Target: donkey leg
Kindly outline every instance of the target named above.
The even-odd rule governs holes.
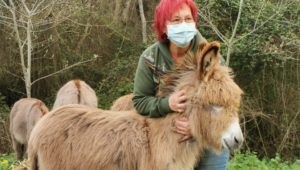
[[[23,153],[24,155],[23,150],[23,145],[17,141],[17,140],[13,138],[12,140],[13,144],[13,148],[16,154],[16,158],[21,161],[23,157]]]
[[[24,144],[22,148],[23,150],[23,158],[27,159],[28,157],[27,147],[28,148],[27,146],[29,145],[25,144]]]

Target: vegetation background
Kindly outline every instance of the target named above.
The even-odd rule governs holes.
[[[120,96],[130,93],[133,89],[133,79],[138,59],[143,50],[156,41],[155,35],[151,25],[154,13],[155,7],[159,0],[78,0],[30,0],[25,2],[21,0],[0,0],[0,153],[7,153],[12,152],[10,137],[8,129],[10,108],[18,99],[30,96],[43,100],[51,109],[56,93],[61,86],[71,79],[81,79],[87,82],[97,93],[100,108],[109,108],[113,101]],[[222,42],[222,52],[227,64],[235,71],[235,79],[245,92],[243,99],[241,111],[241,122],[246,140],[242,150],[255,152],[259,158],[275,158],[278,153],[283,160],[292,161],[300,158],[300,31],[300,0],[195,0],[198,7],[199,20],[198,29],[210,42],[216,40]]]

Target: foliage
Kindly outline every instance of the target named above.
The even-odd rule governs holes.
[[[3,96],[0,92],[0,110],[1,116],[0,114],[1,118],[4,118],[6,114],[4,113],[8,113],[7,112],[9,109],[5,101],[5,96]]]
[[[97,95],[99,99],[99,107],[102,108],[109,109],[113,102],[115,100],[119,97],[133,92],[133,79],[137,62],[137,60],[138,60],[136,56],[129,56],[128,59],[124,60],[114,60],[108,64],[107,64],[105,68],[102,69],[110,71],[103,75],[105,77],[99,84],[97,91]],[[134,62],[133,62],[132,58],[136,58]]]
[[[300,138],[298,134],[300,130],[300,89],[300,53],[299,49],[300,39],[300,0],[256,0],[248,1],[244,0],[240,21],[231,51],[230,66],[235,72],[235,79],[245,92],[241,110],[241,123],[245,136],[245,144],[243,149],[257,152],[257,158],[275,157],[277,152],[281,155],[283,160],[291,160],[300,156]],[[155,35],[151,27],[155,6],[159,0],[151,1],[143,1],[147,22],[148,44],[142,44],[141,27],[138,8],[135,0],[121,1],[112,1],[108,0],[94,1],[89,0],[83,1],[77,0],[68,4],[66,10],[61,11],[62,6],[53,6],[53,13],[37,17],[54,19],[55,22],[45,25],[46,29],[41,32],[35,31],[34,36],[35,42],[40,42],[33,49],[33,59],[32,78],[35,79],[59,70],[79,61],[87,60],[96,55],[100,57],[96,60],[40,81],[33,85],[32,96],[42,100],[49,106],[53,104],[56,93],[61,86],[71,79],[79,78],[87,82],[96,92],[99,99],[99,107],[107,109],[111,106],[112,102],[120,96],[132,92],[133,88],[133,79],[138,59],[143,50],[155,41]],[[8,131],[8,120],[9,106],[19,99],[25,96],[24,81],[18,78],[21,74],[17,44],[15,42],[13,31],[6,25],[0,24],[0,57],[0,142],[0,152],[8,152],[10,147]],[[228,47],[212,27],[211,23],[227,38],[231,37],[239,9],[239,0],[195,0],[199,9],[208,20],[199,15],[198,29],[208,41],[222,41],[222,53],[225,58]],[[6,12],[0,7],[1,14],[5,17]],[[58,11],[65,12],[63,16]]]
[[[245,149],[255,150],[260,157],[267,156],[274,157],[276,153],[280,153],[285,159],[299,158],[300,148],[299,142],[300,138],[298,134],[300,127],[299,123],[300,117],[300,93],[299,89],[300,85],[299,75],[300,65],[299,50],[300,36],[299,32],[300,26],[300,5],[299,0],[284,1],[267,1],[254,0],[252,1],[244,1],[242,10],[242,14],[231,53],[230,65],[235,72],[235,79],[245,92],[243,103],[241,111],[242,123],[246,137],[246,142]],[[210,40],[214,40],[225,41],[220,37],[220,33],[230,39],[239,9],[239,4],[240,0],[198,0],[197,2],[204,17],[200,15],[199,28],[202,34]],[[223,57],[228,49],[225,42],[222,47]],[[221,32],[219,33],[215,32],[213,25]]]
[[[228,164],[228,170],[241,170],[239,169],[248,170],[258,170],[256,169],[263,170],[296,170],[300,169],[300,160],[297,160],[292,163],[290,163],[283,161],[279,155],[277,153],[275,158],[270,159],[264,158],[260,160],[257,156],[255,152],[250,152],[248,151],[244,153],[236,153],[230,160]]]
[[[5,101],[5,97],[0,93],[0,153],[10,152],[10,138],[8,130],[8,122],[9,112],[9,108],[6,103]]]
[[[297,160],[292,163],[287,162],[283,161],[281,157],[277,154],[275,158],[270,159],[266,158],[260,159],[257,157],[255,152],[250,152],[248,151],[244,153],[235,153],[235,155],[229,160],[228,165],[228,170],[258,170],[256,169],[263,170],[298,170],[300,167],[300,160]],[[7,170],[11,169],[12,166],[17,167],[27,167],[26,163],[20,162],[16,160],[14,154],[4,154],[0,155],[0,170]]]
[[[18,164],[18,162],[15,158],[15,155],[13,154],[1,154],[0,157],[0,170],[10,170],[12,166],[13,165]]]

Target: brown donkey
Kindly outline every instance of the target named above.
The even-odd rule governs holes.
[[[117,111],[124,111],[135,110],[132,100],[133,96],[133,94],[129,94],[122,96],[118,98],[118,99],[114,101],[112,106],[111,106],[110,110]]]
[[[224,148],[235,149],[239,147],[243,141],[243,137],[239,122],[238,113],[242,91],[233,80],[229,68],[219,65],[220,48],[217,42],[201,44],[197,55],[188,54],[183,63],[174,70],[166,75],[164,79],[166,86],[160,90],[160,95],[167,95],[175,91],[186,89],[188,97],[188,105],[184,113],[170,113],[163,117],[154,119],[142,116],[133,111],[114,111],[93,109],[78,105],[69,105],[53,111],[42,118],[34,129],[29,142],[29,159],[33,170],[38,168],[44,170],[52,169],[59,170],[83,170],[87,169],[93,170],[191,170],[205,148],[219,152]],[[174,133],[174,120],[182,116],[186,116],[190,122],[193,138],[185,142],[178,142],[181,138],[180,134]]]
[[[80,104],[89,106],[95,108],[97,108],[98,103],[97,99],[98,100],[95,92],[90,86],[83,81],[81,80],[71,80],[62,87],[59,89],[55,102],[53,106],[53,109],[57,108],[57,107],[69,104]]]
[[[48,112],[48,109],[45,104],[41,101],[37,99],[31,98],[25,98],[17,101],[13,106],[10,113],[10,131],[11,137],[13,144],[13,148],[16,154],[16,156],[18,160],[22,160],[25,155],[26,157],[27,142],[28,144],[29,137],[32,130],[35,125],[40,119],[40,118]]]

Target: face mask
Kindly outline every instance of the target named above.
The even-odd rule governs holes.
[[[187,47],[192,39],[193,39],[197,32],[195,25],[195,23],[186,23],[184,22],[180,24],[171,24],[167,25],[168,39],[175,44],[180,47]]]

